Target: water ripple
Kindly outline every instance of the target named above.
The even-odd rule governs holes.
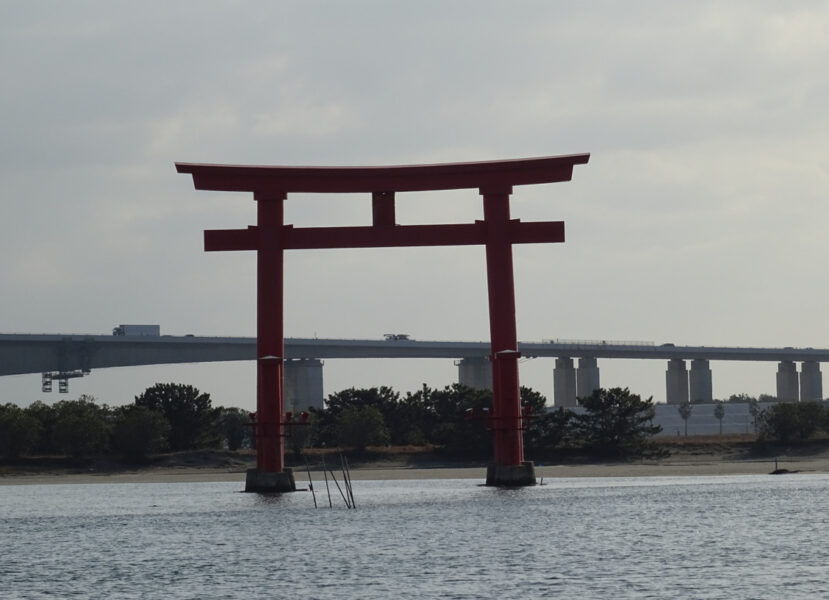
[[[0,598],[321,598],[618,598],[814,598],[825,593],[827,519],[820,512],[829,489],[827,476],[798,475],[787,477],[547,479],[546,486],[508,491],[480,487],[470,480],[354,481],[358,510],[346,510],[342,503],[315,510],[309,493],[270,497],[237,493],[237,483],[0,486]]]

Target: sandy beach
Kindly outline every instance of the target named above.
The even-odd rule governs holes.
[[[712,476],[751,474],[769,474],[776,468],[799,473],[829,473],[829,456],[785,458],[754,460],[690,460],[672,459],[623,463],[560,465],[536,465],[537,478],[615,477]],[[0,475],[0,485],[87,484],[106,483],[225,482],[238,482],[242,485],[245,479],[245,469],[205,467],[194,468],[180,467],[167,467],[108,473],[84,472],[62,473],[37,473]],[[450,479],[485,479],[486,467],[432,468],[416,468],[383,464],[352,469],[352,480]],[[295,470],[298,485],[307,479],[305,470]],[[311,470],[314,480],[322,476],[320,471]]]

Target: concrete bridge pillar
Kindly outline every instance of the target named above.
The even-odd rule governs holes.
[[[805,361],[801,364],[800,383],[800,401],[811,401],[823,399],[822,382],[822,376],[819,363],[814,361]]]
[[[599,369],[597,365],[597,359],[593,357],[580,357],[576,374],[576,390],[578,398],[585,398],[591,396],[593,392],[600,387],[600,376]]]
[[[689,401],[689,380],[685,360],[681,359],[671,359],[668,363],[668,367],[666,373],[666,402],[669,404],[681,404]]]
[[[493,372],[491,360],[487,357],[468,357],[456,362],[458,369],[458,383],[468,387],[486,390],[493,390]]]
[[[713,403],[712,373],[710,369],[710,362],[706,359],[695,359],[691,361],[691,369],[689,375],[689,385],[690,397],[690,402]]]
[[[780,361],[776,377],[777,389],[777,397],[778,401],[793,402],[799,401],[799,378],[794,361]]]
[[[316,359],[289,359],[284,362],[284,388],[285,410],[295,412],[304,411],[311,407],[319,409],[323,409],[323,361]]]
[[[572,407],[577,405],[577,396],[576,375],[572,359],[568,357],[556,358],[554,373],[554,405],[558,407]]]

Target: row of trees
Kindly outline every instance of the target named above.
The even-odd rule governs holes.
[[[0,456],[15,458],[27,454],[81,457],[114,452],[128,459],[138,460],[161,450],[183,450],[225,446],[235,450],[250,442],[249,412],[236,408],[212,407],[210,396],[191,386],[174,384],[157,384],[135,398],[134,404],[115,408],[96,403],[94,396],[82,396],[76,400],[62,401],[50,406],[38,401],[25,408],[10,404],[0,405]]]
[[[819,434],[829,435],[829,408],[821,403],[812,401],[792,403],[777,403],[760,412],[757,419],[758,433],[761,440],[775,440],[786,443],[805,441]]]
[[[749,404],[777,402],[777,396],[766,394],[761,394],[758,396],[754,396],[744,393],[740,393],[738,394],[733,394],[723,400],[714,400],[715,403],[719,402],[730,403],[747,403]],[[706,401],[698,400],[693,400],[692,403],[706,403]]]
[[[421,390],[402,396],[390,388],[350,389],[329,396],[325,410],[314,411],[304,442],[319,446],[338,445],[360,450],[370,445],[433,445],[446,455],[486,459],[492,455],[492,428],[497,426],[487,411],[492,404],[492,392],[456,385],[434,390],[424,385]],[[527,456],[538,460],[574,450],[593,454],[618,457],[656,453],[657,449],[650,438],[662,429],[651,423],[654,414],[653,403],[623,389],[598,390],[589,398],[582,399],[580,413],[561,408],[547,412],[544,395],[522,386],[520,398],[528,416],[524,439]]]
[[[0,405],[0,455],[13,458],[26,454],[82,456],[115,452],[129,459],[138,460],[158,451],[222,447],[233,449],[254,446],[249,412],[235,408],[212,407],[210,396],[189,385],[157,384],[136,397],[132,405],[114,408],[98,404],[89,396],[49,406],[39,401],[24,409],[10,404]],[[402,396],[389,387],[344,390],[329,396],[324,410],[311,410],[307,422],[290,426],[287,442],[297,455],[306,447],[346,447],[360,451],[369,446],[432,446],[447,456],[487,459],[492,455],[492,428],[498,425],[490,418],[491,392],[455,385],[436,390],[424,385],[419,391]],[[651,400],[644,400],[625,389],[598,390],[589,398],[581,399],[583,411],[578,414],[565,409],[546,411],[544,396],[528,388],[521,388],[521,399],[528,416],[524,438],[528,456],[534,460],[573,450],[618,457],[656,452],[650,437],[661,429],[651,424],[654,411]]]

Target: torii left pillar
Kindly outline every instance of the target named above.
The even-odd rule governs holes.
[[[240,231],[219,232],[218,239],[213,239],[206,231],[205,244],[206,250],[257,250],[257,355],[256,418],[253,424],[256,438],[256,468],[247,470],[245,492],[279,492],[294,491],[296,487],[292,470],[285,468],[284,461],[284,336],[283,284],[284,280],[284,202],[287,197],[287,192],[257,191],[253,193],[257,204],[257,226]]]
[[[248,470],[246,481],[246,491],[292,491],[296,489],[293,471],[284,467],[284,451],[282,413],[284,406],[284,313],[283,309],[284,255],[283,237],[285,193],[278,192],[268,194],[256,193],[258,246],[257,257],[257,398],[256,436],[257,468]]]

